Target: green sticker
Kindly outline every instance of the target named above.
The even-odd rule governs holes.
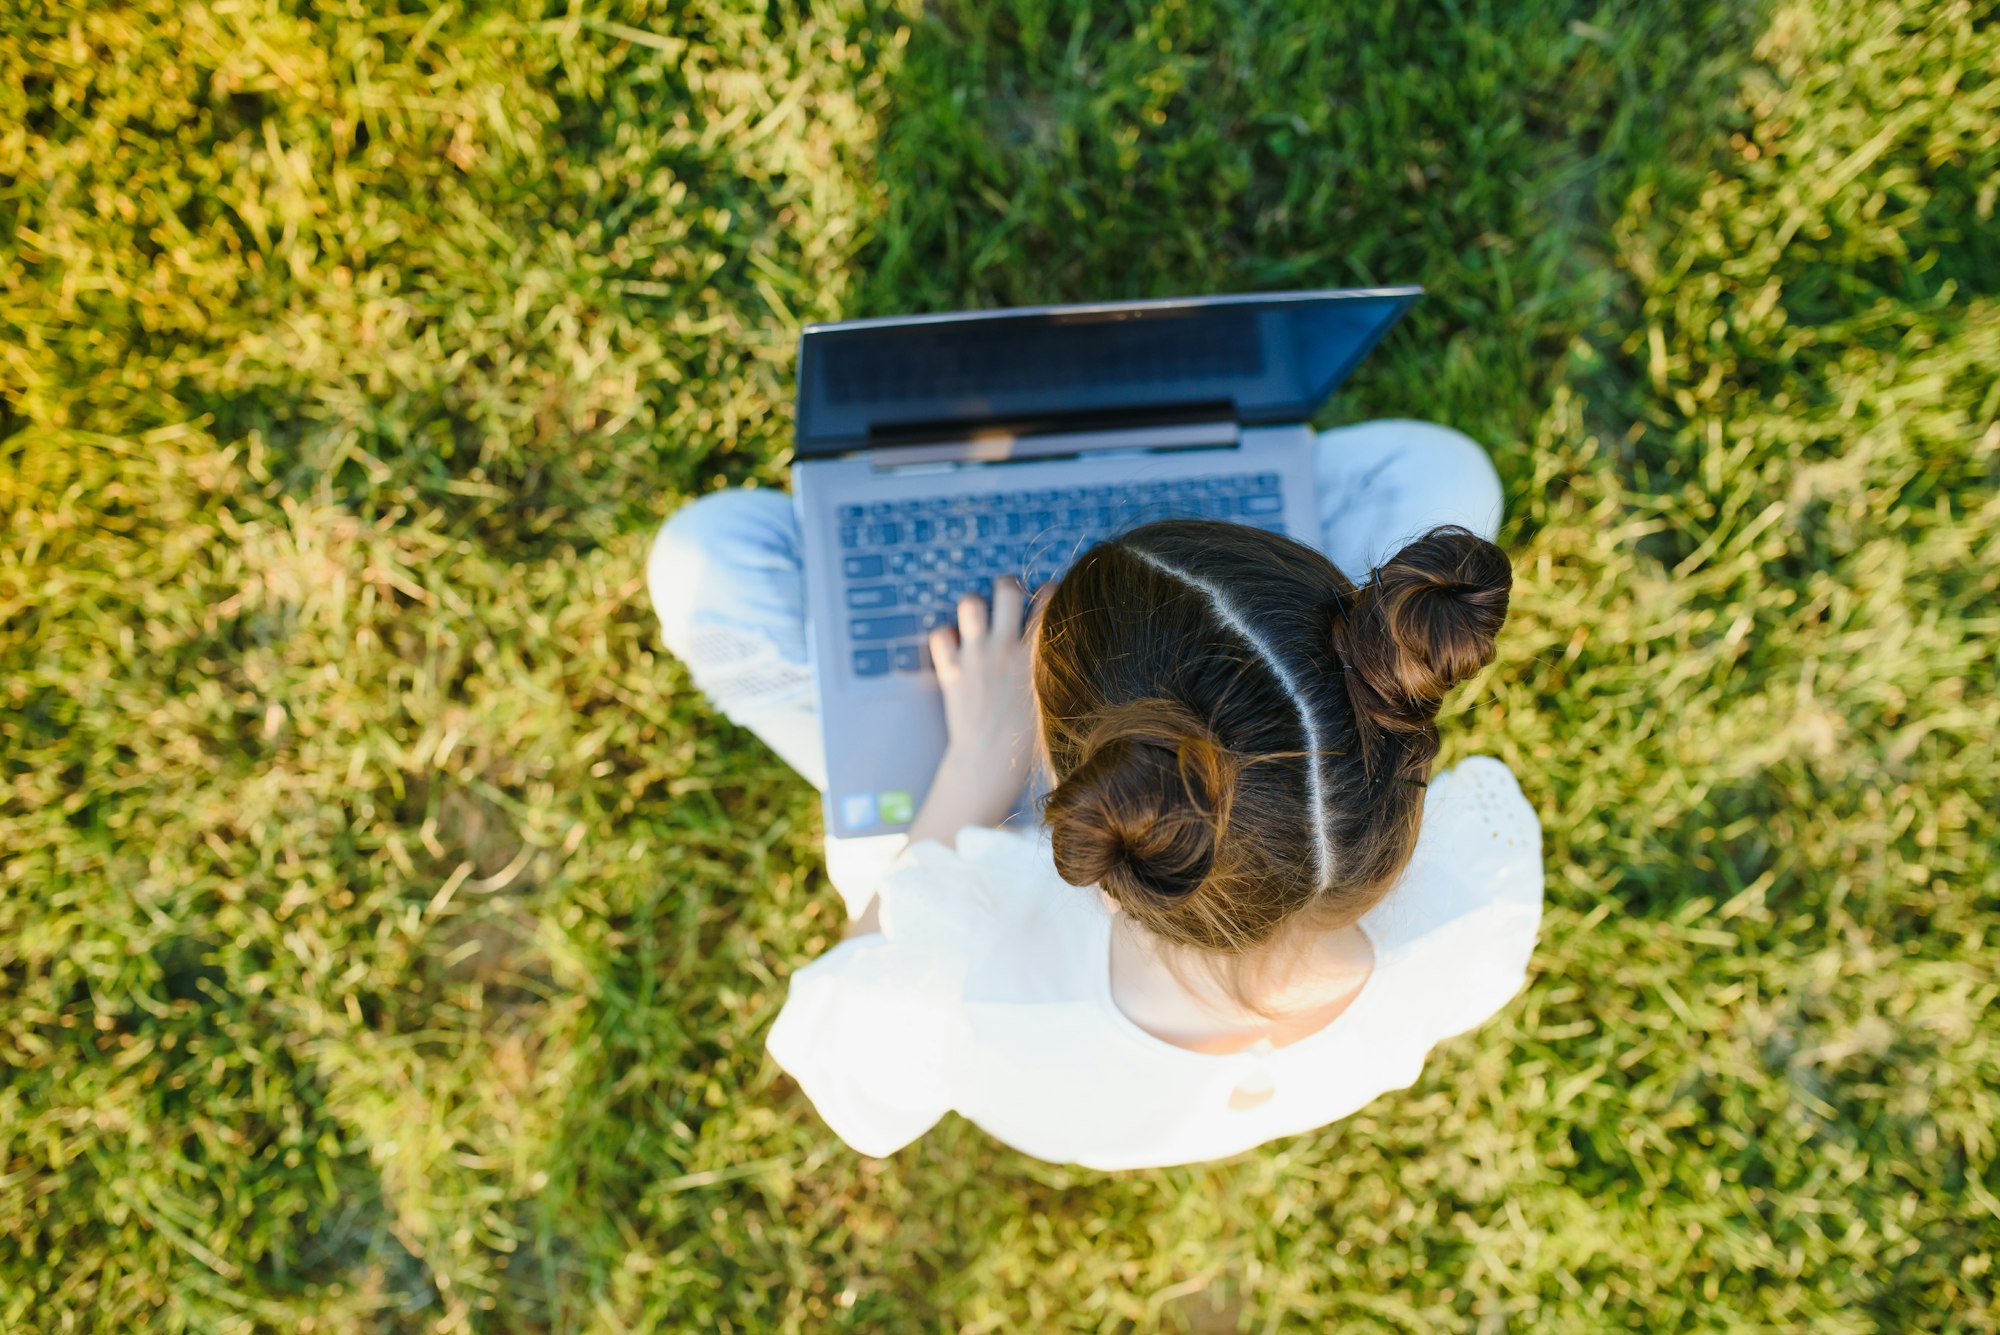
[[[899,790],[889,790],[878,794],[879,815],[884,824],[899,824],[909,822],[913,816],[912,798],[908,792]]]

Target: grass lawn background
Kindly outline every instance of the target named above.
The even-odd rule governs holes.
[[[1993,655],[1999,622],[2000,26],[1992,3],[1329,4],[1312,0],[446,4],[3,0],[0,91],[0,1327],[10,1331],[1994,1330],[2000,1220]],[[656,643],[640,575],[651,528],[692,494],[785,481],[794,338],[806,320],[995,304],[1405,281],[1431,291],[1325,418],[1422,415],[1488,442],[1505,480],[1520,584],[1500,663],[1456,700],[1447,754],[1497,753],[1518,772],[1546,825],[1550,907],[1531,986],[1493,1025],[1441,1047],[1419,1083],[1338,1124],[1217,1165],[1109,1176],[1025,1160],[956,1118],[886,1162],[840,1146],[760,1049],[790,972],[838,937],[813,795],[753,741],[709,713]]]

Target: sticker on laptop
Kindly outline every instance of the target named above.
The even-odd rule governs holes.
[[[911,796],[906,790],[889,790],[877,794],[880,819],[885,824],[905,824],[913,819],[913,806]]]
[[[842,822],[850,828],[866,828],[874,826],[877,822],[876,795],[869,793],[857,793],[844,796],[841,801]]]

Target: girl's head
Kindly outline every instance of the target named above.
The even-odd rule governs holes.
[[[1511,570],[1500,549],[1460,528],[1440,528],[1401,549],[1358,588],[1316,549],[1259,530],[1204,520],[1151,524],[1091,549],[1061,579],[1042,610],[1034,645],[1034,683],[1054,785],[1045,807],[1057,869],[1073,885],[1096,885],[1155,938],[1217,957],[1260,955],[1302,926],[1325,931],[1355,922],[1382,897],[1412,855],[1437,737],[1434,718],[1446,689],[1490,662],[1508,604]],[[1225,974],[1241,1000],[1241,979]]]

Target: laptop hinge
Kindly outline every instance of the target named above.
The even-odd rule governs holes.
[[[1126,449],[1177,449],[1231,447],[1240,443],[1240,426],[1232,421],[1211,421],[1076,432],[1022,434],[998,428],[978,431],[956,440],[896,445],[869,449],[870,464],[878,470],[899,469],[907,466],[961,463],[990,463]]]

